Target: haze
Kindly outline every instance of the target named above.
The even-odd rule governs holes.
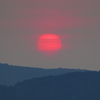
[[[31,67],[48,68],[68,68],[96,70],[100,70],[100,17],[100,0],[15,0],[1,0],[0,3],[0,63],[7,63],[11,65],[27,66]],[[46,33],[51,33],[56,34],[60,38],[62,43],[62,47],[60,51],[54,55],[49,57],[41,53],[37,48],[37,42],[40,36]]]

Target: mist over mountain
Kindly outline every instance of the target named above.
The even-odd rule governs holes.
[[[86,71],[88,70],[74,69],[66,69],[62,68],[54,69],[46,69],[40,68],[26,67],[16,66],[5,64],[1,64],[0,62],[0,84],[3,85],[13,85],[17,83],[18,82],[20,82],[27,79],[31,79],[36,77],[40,77],[52,75],[55,76],[53,75],[58,75],[70,72],[76,72],[80,71],[81,72]]]
[[[19,82],[14,86],[8,86],[10,87],[4,86],[0,86],[0,100],[100,100],[100,72],[96,72],[89,71],[85,72],[79,72],[67,73],[62,75],[54,76],[47,76],[39,78],[35,78],[23,81],[24,82]]]

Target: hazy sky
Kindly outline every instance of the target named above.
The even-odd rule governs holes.
[[[11,65],[16,65],[33,67],[46,68],[76,68],[85,69],[96,70],[100,70],[100,0],[0,0],[0,62],[3,63],[7,63]],[[60,38],[62,43],[62,47],[60,51],[54,55],[53,56],[49,56],[45,55],[42,53],[37,49],[37,42],[40,36],[46,33],[51,33],[56,34]]]

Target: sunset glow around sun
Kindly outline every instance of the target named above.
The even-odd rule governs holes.
[[[40,37],[38,41],[38,47],[39,51],[48,55],[51,55],[57,52],[61,49],[61,41],[59,37],[58,36],[54,34],[48,33],[49,34],[45,34]]]

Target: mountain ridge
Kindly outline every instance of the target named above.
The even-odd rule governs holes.
[[[100,70],[99,72],[93,71],[88,71],[84,72],[76,72],[68,73],[60,75],[54,76],[48,76],[36,78],[31,79],[27,80],[22,81],[24,82],[19,82],[13,86],[9,86],[9,87],[0,85],[0,100],[99,100],[100,98]]]
[[[62,74],[70,72],[86,71],[88,70],[74,69],[61,68],[53,69],[48,69],[40,68],[26,67],[22,66],[24,67],[19,66],[15,66],[6,64],[1,64],[0,62],[0,84],[3,85],[13,85],[20,81],[20,82],[24,80],[33,78],[37,77],[41,77],[46,76],[53,75],[53,76]]]

